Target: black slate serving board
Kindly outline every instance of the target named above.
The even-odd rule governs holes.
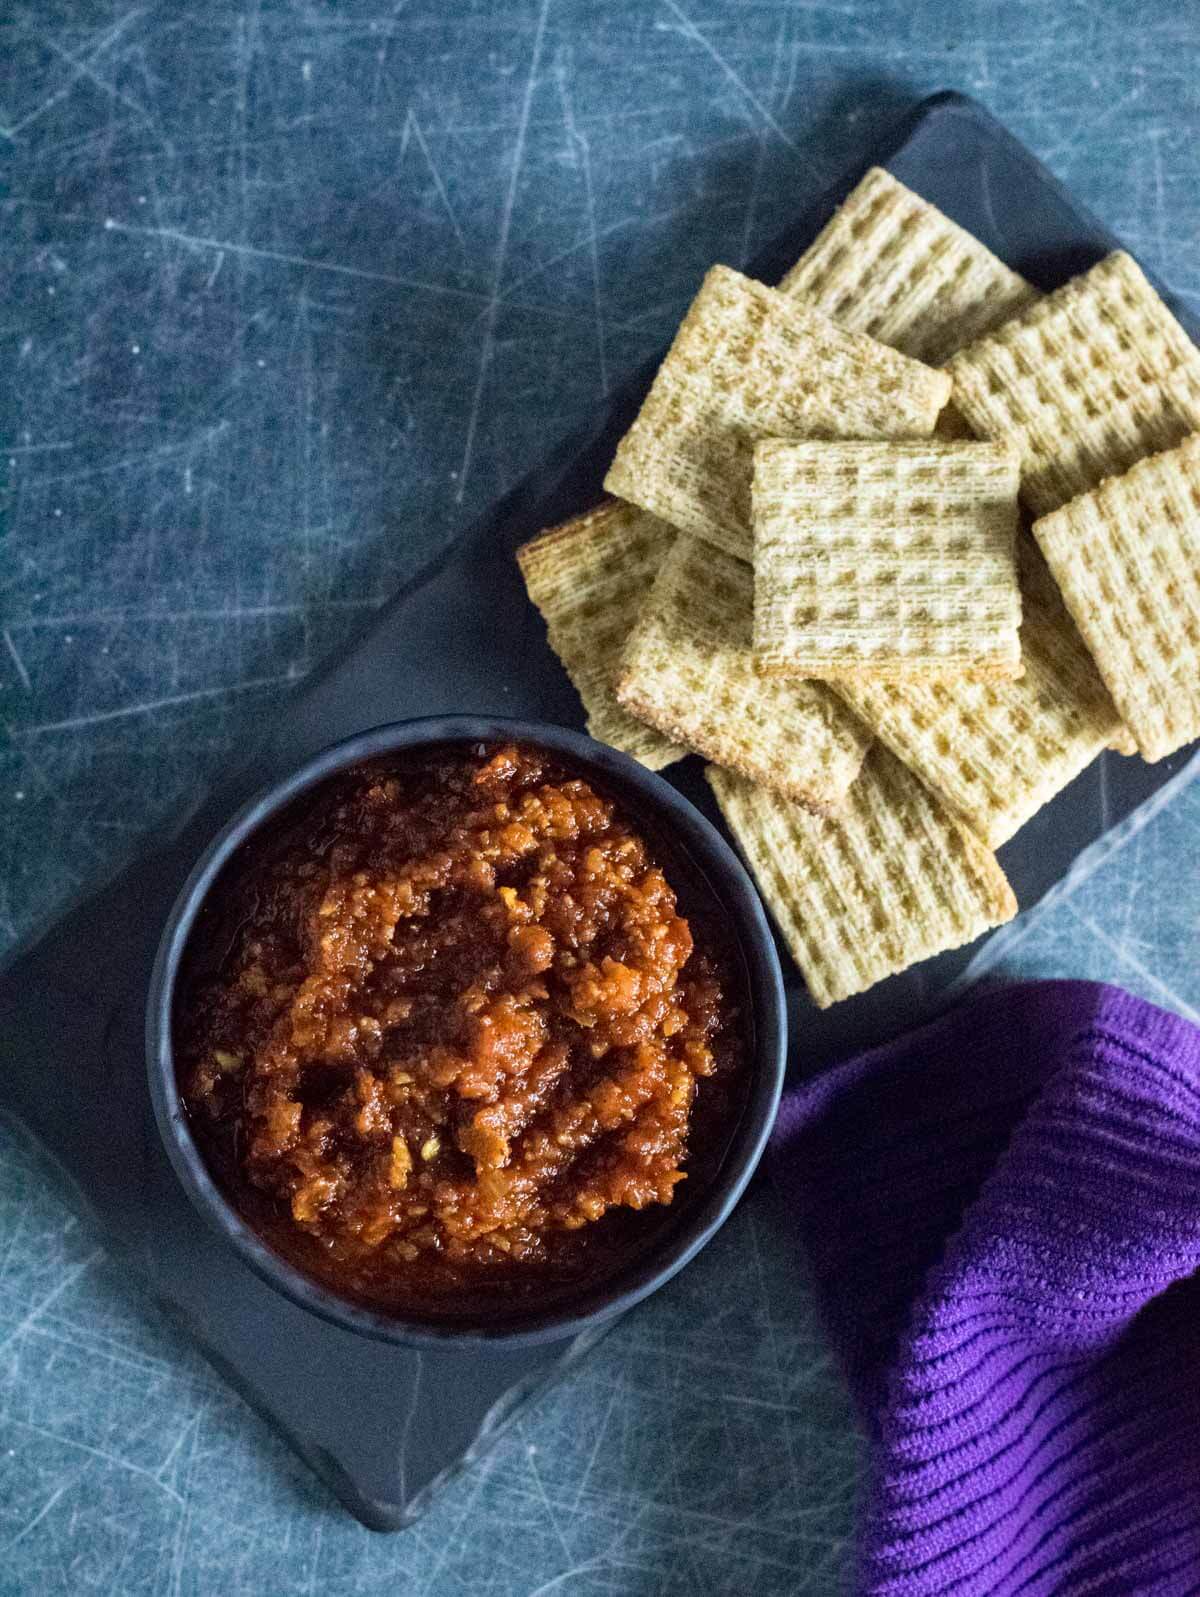
[[[521,586],[512,554],[520,541],[594,503],[614,444],[635,412],[651,374],[649,370],[614,399],[589,437],[570,439],[492,513],[467,530],[448,553],[395,597],[343,651],[304,683],[243,767],[225,774],[106,887],[13,952],[0,975],[0,1111],[16,1114],[50,1152],[142,1285],[193,1337],[248,1401],[283,1433],[358,1519],[376,1529],[397,1529],[416,1518],[439,1486],[483,1451],[523,1402],[581,1358],[599,1333],[538,1348],[405,1349],[366,1340],[318,1320],[275,1294],[235,1258],[190,1208],[160,1148],[146,1089],[143,1040],[146,985],[162,924],[191,864],[212,833],[253,791],[326,744],[383,721],[452,712],[493,713],[582,725],[580,708]],[[868,165],[878,161],[1041,286],[1049,289],[1118,245],[988,113],[961,96],[946,93],[923,103],[884,149],[798,215],[795,225],[753,264],[754,275],[772,282],[793,262]],[[1155,766],[1106,754],[1000,852],[1023,908],[1038,902],[1086,851],[1183,777],[1188,758],[1182,753]],[[898,1031],[943,1005],[969,972],[972,952],[958,950],[819,1015],[790,976],[793,1070],[806,1073],[839,1053]],[[667,774],[710,815],[713,811],[697,760]],[[1194,338],[1200,329],[1186,305],[1172,305]]]

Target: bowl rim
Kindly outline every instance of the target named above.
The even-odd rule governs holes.
[[[173,903],[157,948],[147,996],[145,1035],[150,1094],[160,1137],[173,1169],[193,1205],[257,1276],[292,1302],[331,1323],[377,1340],[415,1347],[480,1344],[495,1347],[532,1346],[589,1331],[643,1300],[682,1270],[727,1220],[764,1153],[781,1094],[786,1060],[786,1007],[780,961],[761,901],[744,865],[722,835],[676,787],[628,756],[573,730],[548,723],[492,716],[444,715],[381,724],[331,744],[261,789],[236,810],[199,855]],[[631,790],[671,823],[672,843],[682,846],[727,915],[743,958],[754,1020],[754,1045],[748,1091],[736,1129],[718,1171],[675,1235],[609,1279],[556,1306],[492,1325],[410,1321],[352,1302],[300,1272],[267,1244],[221,1192],[191,1134],[175,1074],[171,1013],[182,954],[207,894],[237,848],[284,806],[339,771],[376,756],[441,743],[493,743],[500,740],[532,745],[599,773],[616,791]]]

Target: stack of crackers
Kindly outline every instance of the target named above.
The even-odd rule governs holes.
[[[518,551],[525,582],[585,706],[590,733],[656,769],[693,752],[705,757],[715,796],[818,1006],[826,1006],[1013,917],[1018,906],[994,851],[1107,747],[1159,759],[1200,734],[1200,353],[1129,257],[1119,252],[1045,297],[939,212],[879,168],[870,172],[777,289],[719,265],[710,271],[604,481],[611,499]]]

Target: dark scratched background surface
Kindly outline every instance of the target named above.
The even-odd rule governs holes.
[[[294,681],[668,339],[707,264],[742,264],[925,93],[954,86],[989,106],[1176,291],[1200,299],[1200,19],[1189,5],[973,0],[398,0],[398,4],[47,4],[16,8],[0,28],[0,159],[4,164],[0,459],[6,490],[0,588],[0,946],[108,869],[254,735]],[[759,1193],[685,1275],[630,1317],[408,1533],[379,1539],[353,1523],[183,1340],[133,1293],[18,1130],[0,1130],[0,1592],[469,1594],[473,1597],[666,1593],[830,1593],[840,1581],[858,1477],[857,1435],[799,1273]],[[1200,797],[1187,790],[1066,900],[1032,916],[1007,968],[1114,979],[1196,1017]]]

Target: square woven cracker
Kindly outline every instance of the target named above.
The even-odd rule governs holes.
[[[619,703],[676,742],[766,784],[817,810],[838,807],[860,768],[870,736],[843,703],[822,683],[770,681],[755,671],[751,652],[753,573],[744,562],[683,534],[668,553],[625,651],[617,682]]]
[[[1018,629],[1022,610],[1013,548],[1018,527],[1018,457],[1006,444],[927,441],[916,443],[761,442],[756,448],[752,498],[755,578],[754,647],[756,665],[764,674],[822,678],[865,677],[909,681],[916,677],[1013,678],[1022,672]]]
[[[1121,729],[1118,713],[1034,546],[1023,536],[1019,542],[1023,611],[1021,638],[1025,671],[1021,679],[1004,682],[921,683],[900,685],[862,681],[839,683],[837,689],[873,731],[989,846],[997,848],[1098,756]]]
[[[941,804],[900,761],[878,743],[870,751],[840,813],[818,817],[727,771],[710,768],[707,774],[721,809],[817,1005],[824,1008],[939,952],[962,945],[1016,915],[1016,899],[995,856]]]
[[[1033,531],[1068,607],[1126,724],[1146,760],[1159,760],[1200,735],[1200,434],[1194,434],[1173,450],[1151,457],[1035,523]]]
[[[585,707],[588,732],[596,739],[624,751],[651,769],[660,769],[686,752],[619,706],[615,691],[615,670],[638,610],[675,535],[670,527],[636,507],[612,501],[538,536],[516,552],[528,593],[546,621],[549,643],[561,660]]]
[[[1043,516],[1149,455],[1175,446],[1200,426],[1200,353],[1129,256],[1119,251],[954,356],[945,367],[954,380],[954,403],[979,437],[1012,437],[1022,454],[1022,496],[1032,515]]]
[[[869,171],[779,286],[783,293],[801,296],[843,327],[866,334],[906,354],[936,366],[962,346],[984,335],[1039,297],[1036,289],[1006,266],[979,241],[880,167]]]
[[[816,310],[723,266],[711,269],[682,324],[634,424],[621,441],[604,484],[607,490],[743,559],[751,559],[750,494],[753,444],[764,437],[911,438],[928,436],[951,391],[948,378],[860,334],[846,332]]]

